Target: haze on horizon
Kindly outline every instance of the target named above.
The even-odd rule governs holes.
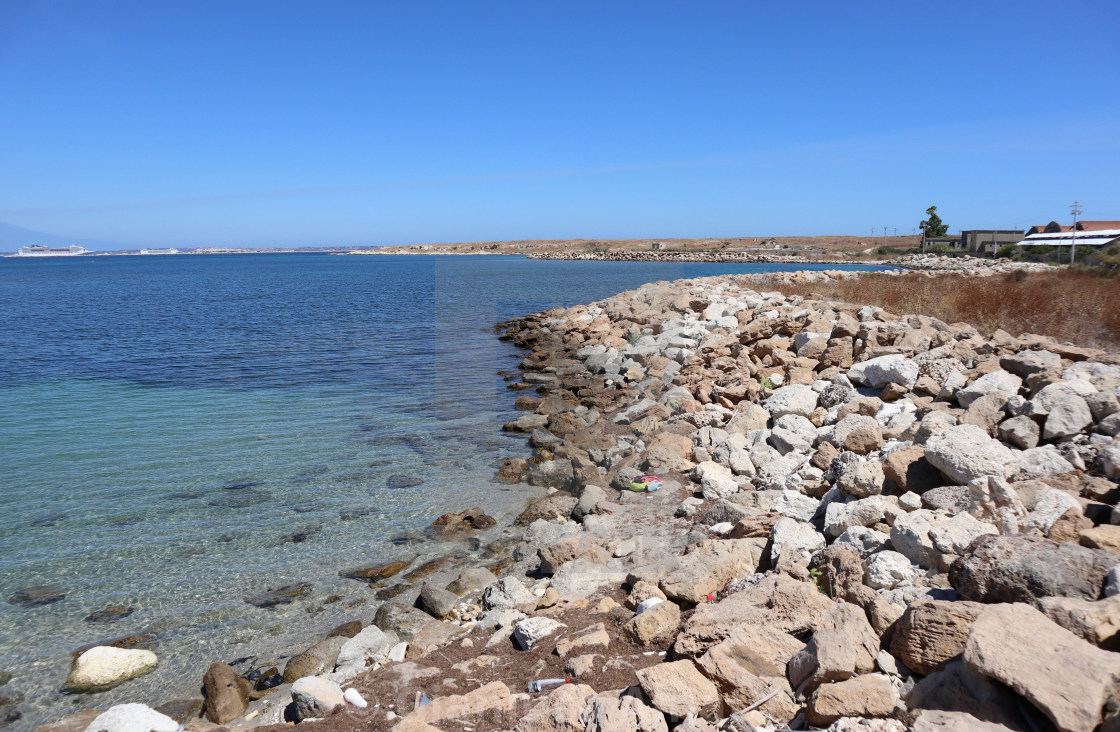
[[[0,11],[0,222],[52,234],[138,246],[349,246],[480,240],[854,234],[887,227],[909,235],[932,204],[952,228],[1017,228],[1068,218],[1068,205],[1077,198],[1087,219],[1120,219],[1120,81],[1114,53],[1120,6],[1111,2],[1050,2],[801,4],[637,2],[481,3],[238,2],[146,3],[9,0]]]

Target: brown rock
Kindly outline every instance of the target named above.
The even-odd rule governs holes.
[[[1028,707],[1019,696],[1002,684],[988,678],[967,667],[962,661],[956,661],[946,665],[945,669],[931,674],[918,682],[907,700],[908,710],[920,716],[925,716],[922,710],[936,710],[952,714],[968,714],[984,723],[998,724],[1018,732],[1027,732],[1047,726],[1048,722],[1042,719],[1042,725],[1031,727],[1019,713]]]
[[[878,449],[882,446],[883,439],[881,430],[867,427],[861,427],[849,432],[844,440],[843,449],[862,455],[866,455],[868,453]]]
[[[528,470],[528,462],[521,458],[507,458],[503,462],[498,471],[496,478],[499,482],[514,484],[521,482]]]
[[[1047,537],[1056,542],[1067,542],[1079,544],[1082,531],[1093,529],[1094,523],[1084,515],[1079,507],[1067,510],[1063,515],[1056,519],[1047,533]]]
[[[894,626],[902,613],[887,602],[883,597],[866,585],[857,585],[850,588],[844,598],[848,602],[857,605],[863,609],[874,631],[885,641],[889,641],[889,635],[893,632]]]
[[[788,674],[790,681],[800,693],[808,693],[822,683],[841,681],[872,670],[879,647],[879,638],[870,625],[862,608],[847,602],[841,602],[834,605],[821,621],[821,627],[816,630],[807,645],[789,661]]]
[[[411,558],[379,564],[352,570],[340,572],[340,576],[366,582],[375,582],[393,576],[409,566],[418,555],[413,555]]]
[[[882,675],[874,674],[850,679],[843,682],[824,684],[817,688],[809,698],[806,717],[810,724],[822,726],[829,725],[843,717],[869,718],[888,717],[893,713],[898,696],[889,679]]]
[[[682,557],[678,566],[661,579],[660,587],[668,598],[696,604],[704,601],[709,594],[719,592],[731,579],[755,572],[758,564],[758,550],[747,540],[736,539],[732,540],[705,540],[691,546],[688,554]]]
[[[597,564],[605,564],[611,559],[611,555],[598,540],[586,537],[580,537],[561,541],[544,548],[537,550],[540,558],[540,571],[545,574],[552,575],[565,563],[572,560],[581,558]]]
[[[213,663],[204,676],[203,683],[206,700],[205,705],[205,714],[208,720],[216,724],[224,724],[241,716],[247,710],[249,694],[252,690],[251,682],[237,674],[229,665],[222,663]]]
[[[933,600],[921,600],[910,605],[896,624],[890,647],[891,653],[911,669],[922,675],[927,675],[943,668],[949,662],[957,659],[963,650],[973,623],[983,609],[980,603],[962,601],[956,602]]]
[[[891,453],[883,461],[883,471],[899,488],[901,492],[911,491],[920,494],[930,489],[944,484],[944,480],[939,471],[926,460],[924,446],[914,445]]]
[[[815,553],[809,563],[811,574],[816,577],[819,588],[827,595],[834,598],[844,598],[852,587],[862,584],[864,572],[861,559],[857,551],[849,545],[835,544]]]
[[[681,614],[678,606],[670,601],[664,601],[629,620],[623,627],[624,632],[637,644],[645,646],[662,639],[670,637],[675,633],[680,623]]]
[[[560,517],[565,519],[569,518],[578,501],[577,497],[563,493],[557,493],[536,500],[530,503],[522,513],[515,520],[515,524],[525,526],[539,519],[551,520]]]
[[[574,651],[581,653],[599,650],[604,651],[609,647],[610,639],[603,623],[598,623],[582,630],[576,635],[563,638],[556,643],[556,653],[561,657],[566,657]]]
[[[327,634],[327,638],[339,636],[347,638],[352,638],[362,631],[363,626],[361,621],[355,620],[341,624]]]
[[[626,606],[633,610],[643,601],[653,598],[666,599],[665,595],[654,583],[643,580],[637,580],[633,585],[631,590],[626,599]]]
[[[764,513],[744,517],[737,521],[731,532],[727,536],[732,539],[753,538],[767,538],[772,534],[773,526],[783,517],[777,513]]]
[[[1024,603],[990,605],[985,608],[975,622],[963,653],[963,660],[970,668],[1007,685],[1031,702],[1064,732],[1091,732],[1102,722],[1102,711],[1109,700],[1115,701],[1120,680],[1120,656],[1095,647],[1055,624],[1038,611]]]
[[[489,711],[510,711],[516,707],[517,702],[505,684],[500,681],[494,681],[465,694],[440,697],[406,715],[403,720],[394,727],[395,732],[425,732],[429,729],[436,729],[430,725],[447,720],[482,714]]]
[[[1112,525],[1102,525],[1097,527],[1084,529],[1080,533],[1079,541],[1081,545],[1090,548],[1108,551],[1120,558],[1120,526]]]
[[[785,677],[788,660],[805,645],[792,636],[749,625],[739,625],[727,639],[709,649],[698,661],[699,668],[720,688],[726,714],[742,709],[777,688],[783,691],[762,706],[762,710],[785,723],[795,716],[799,707],[793,701],[792,692]]]
[[[497,524],[496,519],[486,514],[480,507],[473,507],[458,513],[448,513],[441,516],[431,523],[430,528],[439,533],[444,534],[488,528]]]
[[[711,716],[718,712],[720,704],[719,692],[715,685],[697,670],[692,661],[682,660],[656,665],[637,671],[638,681],[653,707],[669,715],[683,718],[691,714],[698,716]]]
[[[587,704],[596,694],[590,686],[579,684],[566,684],[551,691],[545,699],[534,706],[518,723],[518,729],[522,732],[584,732],[584,726],[580,721],[580,716]]]
[[[1041,598],[1036,606],[1055,623],[1091,643],[1111,651],[1120,651],[1120,595],[1096,601],[1091,601],[1078,598],[1056,597]]]
[[[821,442],[819,448],[810,460],[811,464],[821,470],[828,470],[834,458],[839,454],[839,450],[829,442]]]
[[[292,683],[302,677],[319,675],[333,670],[342,646],[349,639],[344,636],[337,636],[323,640],[305,651],[291,658],[286,664],[283,678],[285,683]]]

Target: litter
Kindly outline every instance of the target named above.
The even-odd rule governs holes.
[[[569,683],[569,680],[565,678],[553,678],[549,679],[543,679],[529,682],[528,689],[529,693],[534,693],[560,686]]]
[[[662,479],[648,475],[637,478],[629,484],[630,490],[637,492],[653,492],[659,490],[662,486]]]

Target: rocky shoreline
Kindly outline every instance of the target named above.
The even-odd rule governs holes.
[[[359,579],[401,589],[370,617],[357,617],[278,667],[242,674],[219,662],[206,673],[203,718],[168,717],[140,705],[109,711],[145,729],[283,728],[294,721],[310,730],[772,730],[1084,730],[1120,728],[1120,497],[1120,356],[1026,334],[983,336],[969,325],[761,291],[757,276],[728,276],[647,285],[591,305],[549,311],[508,322],[502,336],[527,350],[517,406],[526,413],[505,428],[527,434],[536,457],[507,460],[498,477],[552,489],[520,514],[512,555],[483,566],[396,582],[408,565],[362,567]],[[40,730],[132,729],[91,710]],[[437,524],[469,536],[491,524],[480,509],[437,519]],[[661,480],[657,492],[631,490],[648,474]],[[535,692],[530,681],[568,680]],[[798,278],[860,275],[800,272]]]

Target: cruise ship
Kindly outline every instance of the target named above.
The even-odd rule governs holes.
[[[176,254],[180,253],[178,249],[172,248],[167,249],[142,249],[138,252],[142,255],[155,255]]]
[[[89,253],[84,247],[74,245],[67,247],[54,248],[41,245],[30,245],[32,246],[23,247],[18,250],[18,256],[31,257],[48,257],[75,256]]]

